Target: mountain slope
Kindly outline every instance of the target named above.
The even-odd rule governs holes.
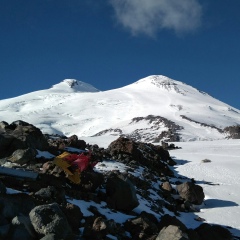
[[[107,91],[100,91],[88,84],[74,80],[65,80],[49,89],[26,94],[15,98],[0,101],[0,111],[1,121],[11,122],[20,119],[33,124],[40,128],[44,133],[55,133],[67,135],[77,134],[79,137],[86,136],[102,136],[113,135],[115,138],[121,134],[129,136],[138,140],[142,140],[151,142],[166,139],[181,141],[203,140],[222,139],[226,137],[222,130],[227,126],[240,125],[240,111],[214,98],[209,95],[181,82],[173,80],[164,76],[158,75],[144,78],[134,83],[121,88]]]

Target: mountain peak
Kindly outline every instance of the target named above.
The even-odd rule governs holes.
[[[74,79],[64,79],[63,81],[59,83],[52,86],[52,90],[56,90],[62,92],[97,92],[101,91],[99,90],[93,86],[87,83]]]
[[[185,83],[178,81],[172,79],[163,75],[152,75],[141,79],[134,83],[135,87],[137,85],[142,87],[145,89],[153,86],[159,88],[163,90],[172,91],[179,93],[184,94],[185,90],[185,87],[183,86],[187,86]]]
[[[136,84],[152,84],[160,87],[161,86],[175,86],[179,84],[179,85],[183,84],[183,83],[172,79],[166,76],[162,75],[152,75],[141,79],[136,82]]]

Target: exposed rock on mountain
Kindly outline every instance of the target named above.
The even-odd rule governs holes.
[[[238,126],[230,126],[225,128],[224,131],[227,135],[227,138],[232,139],[240,139],[240,125],[236,125]]]
[[[98,136],[102,136],[108,134],[124,136],[125,137],[130,138],[136,141],[140,141],[158,143],[164,140],[165,141],[169,141],[176,142],[180,141],[180,137],[179,130],[183,129],[184,128],[180,126],[169,120],[165,118],[160,116],[149,115],[145,117],[136,117],[131,120],[132,121],[128,123],[134,130],[128,133],[124,133],[124,128],[123,130],[118,128],[116,129],[107,129],[100,132],[92,136],[93,137]],[[160,131],[159,135],[156,133]],[[141,125],[141,128],[137,127]]]

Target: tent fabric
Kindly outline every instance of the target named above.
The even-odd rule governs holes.
[[[97,162],[91,162],[91,154],[90,152],[86,153],[76,154],[72,154],[68,152],[63,152],[63,153],[56,157],[53,162],[58,166],[62,168],[66,174],[68,179],[73,182],[77,184],[80,184],[80,176],[81,172],[85,170],[90,166],[90,167],[94,167],[95,166]]]

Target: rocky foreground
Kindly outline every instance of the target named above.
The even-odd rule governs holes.
[[[190,179],[178,175],[174,170],[176,163],[170,156],[169,151],[174,145],[167,145],[158,146],[134,141],[128,138],[120,137],[109,145],[107,149],[100,148],[96,145],[90,145],[74,136],[69,137],[44,135],[37,127],[22,121],[17,121],[12,123],[0,122],[0,212],[0,239],[40,239],[44,240],[77,239],[118,239],[179,240],[226,240],[234,239],[228,229],[221,226],[204,223],[204,220],[196,217],[193,221],[201,221],[203,222],[197,229],[191,229],[184,225],[178,218],[183,213],[188,213],[194,216],[194,212],[199,211],[204,201],[204,193],[202,187],[195,184],[194,178]],[[89,167],[80,174],[80,184],[75,184],[69,180],[66,172],[54,163],[54,158],[66,151],[76,153],[90,151],[94,160],[99,162],[95,167]],[[73,199],[100,204],[111,212],[129,215],[128,219],[121,224],[115,219],[110,219],[101,213],[101,209],[90,203],[88,210],[92,214],[88,216],[84,215],[80,206],[73,203]],[[106,165],[113,162],[125,167],[124,171],[116,169],[107,170]],[[149,211],[136,211],[142,199],[147,203]]]

